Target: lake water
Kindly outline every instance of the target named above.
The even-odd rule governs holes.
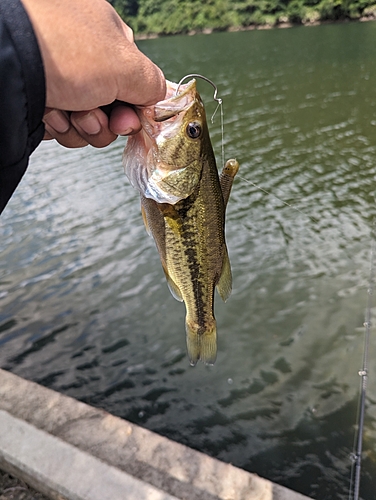
[[[168,290],[153,241],[145,232],[140,214],[138,193],[130,187],[121,167],[123,137],[104,150],[67,150],[51,142],[42,144],[33,156],[29,171],[0,219],[0,367],[106,410],[197,449],[318,499],[347,499],[357,411],[364,338],[363,324],[367,305],[371,258],[372,225],[375,217],[376,157],[376,23],[358,23],[275,30],[174,37],[139,42],[140,48],[162,67],[170,80],[176,81],[188,73],[201,73],[216,82],[224,102],[226,158],[236,157],[242,165],[228,205],[226,234],[233,271],[233,294],[226,304],[215,298],[220,350],[215,367],[190,367],[185,351],[184,306],[174,300]],[[367,500],[376,498],[376,338],[372,329],[360,498]],[[219,160],[221,156],[220,116],[211,127],[212,140]],[[210,85],[199,83],[209,113],[215,109]],[[247,179],[300,210],[295,210],[250,184]]]

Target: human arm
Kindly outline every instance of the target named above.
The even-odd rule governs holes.
[[[121,20],[109,3],[104,0],[23,0],[0,0],[0,213],[5,206],[26,170],[29,156],[43,138],[44,128],[42,120],[45,112],[46,133],[68,147],[79,147],[89,143],[100,148],[113,141],[117,136],[139,131],[140,125],[137,116],[131,107],[121,104],[113,109],[109,116],[100,108],[116,101],[147,105],[162,99],[165,94],[165,80],[162,73],[134,44],[132,31]],[[99,119],[100,131],[93,134],[93,123],[90,118]]]

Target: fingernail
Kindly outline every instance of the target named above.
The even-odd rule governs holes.
[[[121,131],[123,132],[119,135],[125,136],[130,135],[134,132],[133,128],[128,128],[124,131]]]
[[[45,133],[49,134],[52,138],[56,134],[56,130],[49,126],[49,125],[46,121],[45,126]]]
[[[70,122],[69,121],[62,113],[57,110],[53,110],[44,116],[44,120],[45,124],[47,124],[58,133],[65,133],[69,130],[70,126]]]
[[[98,134],[101,130],[101,125],[94,113],[90,113],[78,119],[77,120],[78,123],[83,130],[83,131],[89,135],[94,135]]]

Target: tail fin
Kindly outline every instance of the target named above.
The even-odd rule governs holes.
[[[207,365],[212,365],[215,363],[217,354],[217,345],[216,322],[214,318],[213,318],[210,325],[205,328],[193,322],[186,321],[186,337],[188,354],[191,366],[195,366],[198,360],[200,360]]]

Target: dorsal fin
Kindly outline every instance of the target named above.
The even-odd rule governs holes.
[[[220,183],[224,201],[225,208],[226,208],[234,179],[239,169],[239,164],[236,159],[231,159],[226,162],[221,173],[220,178]]]
[[[232,290],[232,276],[230,263],[228,255],[227,249],[225,246],[225,253],[223,261],[222,269],[220,278],[216,287],[219,294],[224,302],[226,302],[230,295]]]

